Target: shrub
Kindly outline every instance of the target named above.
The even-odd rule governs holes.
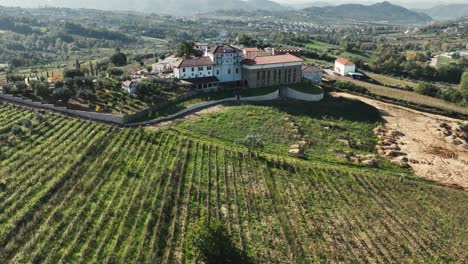
[[[346,81],[337,81],[334,85],[336,89],[346,90],[359,93],[366,94],[370,92],[366,89],[362,87],[356,85],[350,82]]]
[[[121,76],[125,73],[124,72],[122,69],[113,67],[114,68],[109,68],[108,71],[109,75],[114,76]]]
[[[225,227],[218,221],[213,220],[211,223],[206,223],[203,217],[189,228],[187,236],[187,242],[184,249],[184,255],[186,259],[192,261],[193,259],[207,264],[218,263],[252,263],[245,254],[235,246]]]
[[[53,97],[57,100],[63,102],[61,103],[66,103],[72,98],[73,94],[72,90],[66,87],[62,87],[64,88],[60,88],[56,89],[53,93]]]
[[[74,79],[76,77],[84,77],[84,73],[81,70],[77,69],[66,69],[63,74],[63,77],[66,78]]]
[[[433,97],[436,97],[439,92],[439,88],[438,88],[434,85],[427,83],[419,83],[415,88],[415,92],[425,95]]]
[[[51,94],[51,90],[50,90],[48,85],[43,82],[35,81],[33,83],[32,81],[31,87],[33,90],[35,95],[38,96],[43,97],[47,96]]]
[[[442,99],[447,101],[457,103],[455,102],[460,102],[463,98],[463,96],[461,92],[455,89],[451,88],[446,88],[441,91],[439,97]]]
[[[264,146],[263,142],[260,136],[260,135],[255,134],[257,135],[248,135],[243,139],[238,140],[238,142],[248,148],[249,151],[251,151],[254,149],[261,148],[265,147]]]
[[[26,118],[27,119],[23,119],[21,122],[21,125],[29,129],[32,127],[32,123],[31,120]]]
[[[17,136],[23,134],[24,132],[21,126],[17,125],[15,125],[11,128],[11,132],[15,135]]]

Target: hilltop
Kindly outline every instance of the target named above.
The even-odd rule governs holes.
[[[310,17],[326,19],[342,20],[366,22],[386,22],[399,24],[402,23],[424,23],[432,20],[430,16],[424,14],[409,10],[403,7],[386,2],[369,5],[355,4],[347,4],[335,6],[319,7],[312,7],[304,9],[303,12]]]
[[[464,17],[468,17],[468,4],[450,4],[446,5],[440,5],[433,7],[429,9],[424,9],[418,10],[430,16],[435,20],[451,20]]]

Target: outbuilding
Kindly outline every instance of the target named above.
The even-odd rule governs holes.
[[[334,72],[342,76],[346,76],[350,73],[354,73],[356,70],[356,65],[347,59],[341,57],[336,59],[335,64]]]

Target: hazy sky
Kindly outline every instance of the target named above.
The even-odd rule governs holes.
[[[299,7],[304,7],[311,3],[318,2],[322,5],[337,5],[345,3],[355,3],[370,4],[378,2],[382,2],[386,0],[334,0],[335,1],[324,0],[273,0],[273,1],[287,5]],[[458,3],[466,3],[466,0],[387,0],[388,1],[395,4],[402,5],[409,8],[429,8],[433,6],[441,4]],[[72,2],[78,4],[84,2],[81,0],[0,0],[0,5],[19,6],[41,6],[46,5],[50,3]],[[112,2],[112,0],[93,0],[98,2],[104,1]],[[138,0],[128,0],[129,4],[130,3],[138,2]],[[218,0],[222,3],[224,0]],[[192,0],[195,2],[198,0]]]

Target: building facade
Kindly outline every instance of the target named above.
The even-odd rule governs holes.
[[[335,62],[334,72],[342,76],[346,76],[350,73],[354,73],[356,70],[355,64],[345,58],[337,58]]]
[[[320,84],[322,80],[323,74],[323,72],[321,68],[310,66],[306,66],[302,68],[303,78],[307,80],[309,80],[318,84]]]
[[[213,65],[213,76],[217,78],[221,82],[239,82],[241,79],[242,62],[243,58],[243,52],[236,48],[229,45],[221,45],[209,50],[205,54],[205,56],[211,58]]]
[[[179,61],[174,64],[174,68],[173,72],[175,77],[182,80],[188,79],[208,77],[213,77],[213,63],[210,57],[199,57],[201,58],[186,59]]]
[[[279,85],[290,84],[300,82],[302,81],[302,67],[303,61],[301,58],[288,54],[283,55],[265,56],[256,57],[253,59],[244,59],[242,67],[242,84],[249,88],[256,88]]]

